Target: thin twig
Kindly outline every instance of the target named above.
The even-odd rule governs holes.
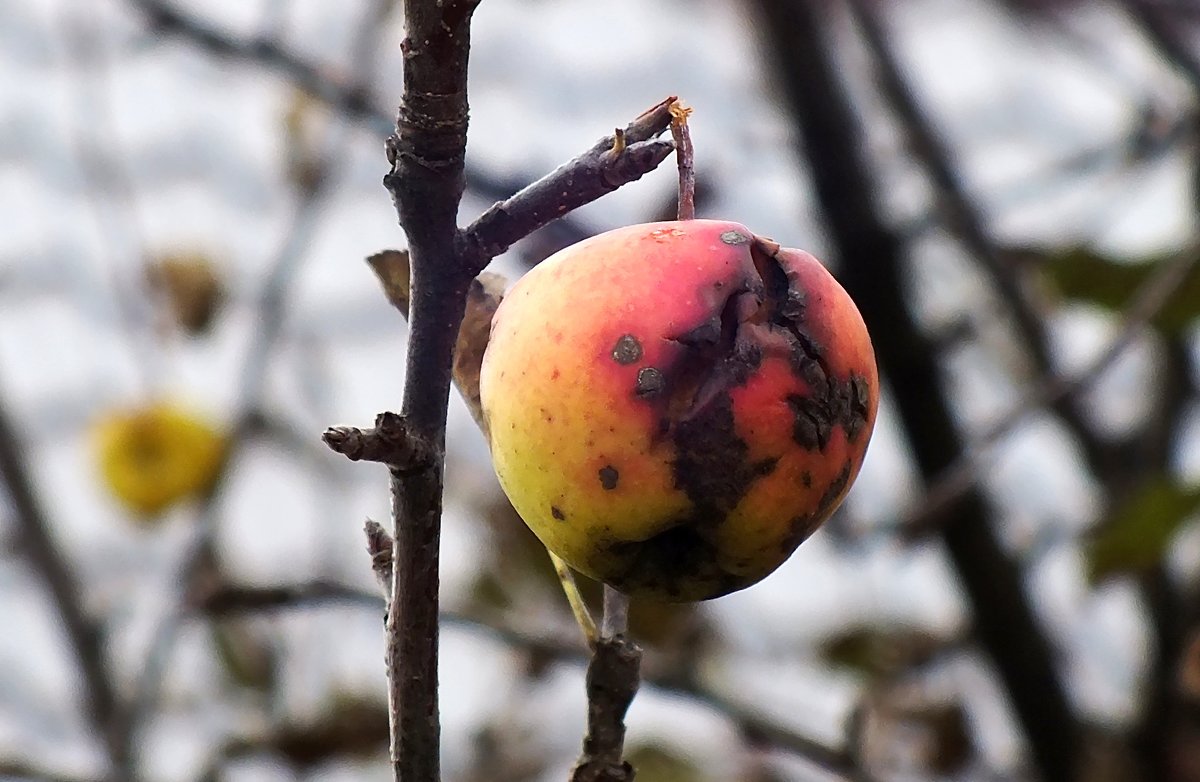
[[[586,684],[588,708],[587,727],[581,754],[572,773],[571,782],[633,782],[634,768],[624,760],[625,714],[639,688],[642,649],[627,637],[629,597],[605,583],[603,587],[603,611],[600,635],[593,647],[593,654],[587,669]]]
[[[163,0],[128,0],[129,4],[141,12],[156,34],[178,36],[212,55],[258,66],[285,79],[291,84],[329,106],[346,119],[364,124],[379,137],[387,136],[394,130],[394,115],[372,94],[371,79],[348,80],[340,76],[337,70],[312,61],[275,39],[240,36]],[[466,185],[473,194],[483,199],[503,199],[524,186],[524,181],[494,176],[474,164],[464,170]],[[564,246],[592,235],[597,231],[577,217],[564,219],[565,211],[549,216],[557,221],[553,227],[554,236],[546,238],[549,245]],[[643,154],[651,155],[655,145],[646,145]]]
[[[70,775],[55,771],[35,764],[23,759],[13,758],[0,759],[0,779],[23,780],[35,780],[39,782],[99,782],[93,777]]]
[[[696,182],[694,160],[694,147],[691,140],[687,117],[693,112],[676,100],[670,104],[671,124],[672,137],[675,145],[678,174],[678,202],[677,219],[682,220],[691,220],[695,218],[695,194]]]
[[[111,728],[128,747],[136,743],[141,727],[151,719],[175,645],[184,625],[193,612],[192,593],[205,570],[214,565],[213,537],[219,512],[218,498],[259,417],[258,412],[274,348],[283,335],[289,292],[302,264],[313,232],[318,229],[325,201],[334,183],[327,173],[336,156],[330,152],[341,144],[346,129],[336,127],[325,141],[325,154],[320,157],[320,168],[307,186],[299,188],[289,222],[262,286],[257,308],[256,329],[242,364],[238,385],[238,411],[224,456],[209,494],[202,498],[191,534],[178,554],[173,586],[178,590],[174,600],[154,625],[149,648],[125,709]],[[364,14],[355,40],[356,64],[365,74],[371,63],[370,53],[376,48],[371,40],[378,30],[379,8],[387,5],[387,0],[378,0]],[[167,5],[149,1],[145,6],[160,7],[168,20],[174,12]]]
[[[331,581],[315,581],[288,586],[264,587],[243,587],[226,584],[216,584],[204,593],[194,595],[194,607],[212,616],[222,616],[285,609],[299,609],[319,606],[330,603],[342,605],[349,604],[361,606],[373,610],[382,610],[386,605],[378,594],[365,590]]]
[[[65,45],[61,48],[73,71],[76,93],[70,130],[70,139],[80,170],[84,194],[102,243],[103,262],[112,288],[112,295],[123,338],[135,356],[141,390],[153,390],[156,371],[160,369],[162,356],[152,325],[152,315],[140,288],[140,274],[130,275],[127,260],[144,257],[147,247],[139,221],[138,197],[132,174],[122,157],[121,136],[116,130],[116,110],[113,105],[113,63],[100,30],[88,13],[66,11],[61,16]]]
[[[586,685],[588,708],[587,728],[581,755],[571,775],[571,782],[632,782],[635,770],[623,757],[625,730],[624,716],[636,693],[640,682],[641,649],[622,636],[608,638],[602,637],[597,643],[587,670]]]
[[[851,778],[856,775],[855,764],[849,753],[802,734],[690,677],[679,677],[677,669],[645,673],[644,682],[666,693],[697,701],[728,718],[747,740],[796,754],[831,774]],[[386,608],[386,601],[373,592],[333,582],[313,582],[284,587],[246,587],[222,585],[201,598],[197,608],[221,616],[262,612],[303,610],[333,602],[360,607],[368,611],[381,612]],[[593,657],[574,633],[545,631],[521,625],[518,613],[503,619],[443,609],[440,613],[440,624],[487,635],[515,649],[524,649],[546,659],[581,665],[589,664]],[[381,555],[375,562],[381,573],[391,575],[389,535],[385,543],[377,542],[376,549]],[[369,523],[379,532],[386,534],[381,525]]]
[[[507,250],[512,244],[562,215],[638,179],[658,166],[675,148],[669,141],[655,139],[671,124],[670,108],[677,100],[672,96],[643,113],[625,128],[601,139],[590,149],[507,199],[490,207],[463,232],[462,243],[466,255],[479,271],[492,258]]]
[[[375,427],[367,429],[345,426],[332,427],[323,432],[322,439],[332,450],[354,461],[362,460],[383,463],[397,470],[408,470],[421,468],[427,465],[432,456],[432,448],[415,433],[410,431],[403,417],[394,413],[385,412],[377,415]]]

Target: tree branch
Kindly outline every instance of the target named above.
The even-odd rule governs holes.
[[[638,179],[658,166],[674,149],[673,143],[655,138],[669,128],[671,115],[669,109],[676,97],[671,96],[643,113],[624,129],[601,139],[589,150],[504,201],[494,204],[466,229],[463,236],[464,251],[479,271],[492,258],[504,252],[515,242],[564,214]]]
[[[367,430],[347,426],[331,427],[324,432],[322,439],[332,450],[354,461],[361,460],[384,463],[398,472],[426,468],[433,457],[433,450],[429,443],[423,441],[417,433],[411,431],[403,417],[394,413],[386,412],[377,415],[375,427]]]
[[[407,252],[385,251],[368,259],[391,303],[411,321],[403,439],[417,438],[424,461],[411,469],[392,469],[392,489],[395,536],[388,622],[389,698],[394,717],[392,755],[397,775],[412,773],[419,779],[436,778],[437,769],[430,747],[437,747],[437,584],[446,408],[451,379],[457,384],[478,424],[487,432],[479,401],[479,373],[492,316],[502,296],[503,280],[493,275],[474,276],[498,253],[548,221],[636,179],[659,164],[674,147],[670,142],[653,140],[670,126],[673,96],[649,109],[624,128],[506,201],[493,206],[467,229],[456,232],[453,221],[462,188],[460,176],[466,117],[465,50],[440,53],[441,60],[461,58],[461,104],[447,100],[447,82],[436,82],[442,99],[419,110],[402,108],[397,135],[388,140],[387,151],[394,170],[385,178],[411,243]],[[349,455],[389,458],[395,447],[381,445],[378,428],[373,433],[346,428],[327,431],[326,442]],[[631,652],[622,641],[617,652],[598,661],[602,683],[621,677]],[[377,547],[381,540],[378,526],[367,528],[377,575],[382,573]],[[440,141],[416,141],[431,120],[446,136]],[[451,28],[442,45],[467,46],[465,29]],[[417,72],[405,76],[409,91],[422,80]],[[470,11],[459,22],[466,26]]]
[[[780,749],[804,758],[830,773],[849,778],[859,777],[855,762],[850,753],[801,734],[717,692],[690,677],[680,677],[677,668],[669,671],[645,673],[644,682],[666,692],[702,703],[729,719],[747,741]],[[383,611],[387,603],[374,593],[337,583],[319,581],[280,587],[246,587],[223,585],[198,598],[197,608],[218,616],[288,610],[300,610],[333,602],[358,606],[370,611]],[[512,622],[444,610],[440,612],[440,624],[485,633],[512,648],[526,650],[546,659],[585,665],[595,665],[595,659],[577,639],[578,633],[555,633],[539,632]],[[378,575],[391,577],[391,540],[381,525],[368,521],[369,550],[375,554],[374,565]],[[623,678],[615,677],[627,687],[633,679],[627,670]],[[616,707],[620,700],[607,694]],[[621,663],[605,663],[616,670]]]
[[[470,22],[476,3],[470,0],[405,0],[404,89],[394,134],[387,142],[388,159],[394,166],[384,178],[407,238],[411,273],[410,330],[402,411],[410,432],[429,445],[430,457],[420,469],[390,472],[395,562],[386,625],[386,647],[391,759],[396,782],[438,782],[440,778],[440,724],[438,710],[438,593],[445,432],[454,345],[464,313],[467,290],[474,274],[457,251],[457,212],[464,185],[464,162],[468,119],[467,66],[470,44]]]
[[[1013,318],[1017,333],[1031,355],[1038,374],[1048,376],[1053,373],[1049,337],[1043,315],[1034,304],[1025,271],[998,247],[989,234],[985,218],[953,164],[953,154],[921,106],[904,74],[890,36],[880,17],[881,9],[873,0],[850,0],[849,6],[872,53],[881,91],[905,130],[913,155],[922,165],[937,191],[939,211],[945,228],[955,236],[989,277]],[[1074,433],[1093,467],[1103,464],[1103,444],[1068,398],[1058,398],[1051,404],[1058,415]]]
[[[49,519],[37,496],[23,457],[27,449],[22,445],[20,435],[4,407],[0,404],[0,477],[14,509],[21,550],[47,587],[60,619],[82,680],[86,714],[93,728],[102,739],[108,751],[112,774],[119,778],[129,776],[131,766],[129,749],[113,729],[119,706],[118,697],[107,662],[101,627],[85,610],[82,589],[72,569],[54,539]]]
[[[625,733],[624,716],[637,691],[640,681],[641,649],[621,636],[602,637],[598,640],[587,670],[586,685],[588,708],[587,731],[584,739],[582,754],[571,775],[571,782],[633,782],[634,768],[622,758]]]
[[[354,81],[343,78],[332,68],[313,62],[279,42],[271,39],[240,37],[186,12],[163,0],[127,0],[131,5],[142,12],[156,33],[181,37],[214,56],[233,59],[258,66],[280,76],[349,119],[362,123],[382,137],[392,132],[395,120],[372,96],[369,79]],[[575,243],[596,232],[577,218],[564,218],[564,210],[549,216],[555,220],[544,233],[553,233],[528,251],[535,256],[525,259],[531,263],[540,260],[546,252]],[[485,199],[504,199],[523,185],[523,181],[493,176],[476,165],[465,168],[465,182],[473,194]],[[649,158],[657,145],[646,144],[642,152]],[[519,238],[533,231],[520,229],[515,231]],[[611,166],[607,177],[612,181],[617,172]],[[599,193],[587,200],[593,200],[604,193]]]
[[[1088,365],[1072,377],[1050,376],[1042,380],[991,427],[973,441],[956,460],[930,481],[924,494],[902,518],[900,528],[905,536],[916,539],[955,521],[946,510],[986,478],[986,460],[992,449],[1004,436],[1010,433],[1030,415],[1049,404],[1075,398],[1087,391],[1124,352],[1149,321],[1168,303],[1188,275],[1200,261],[1200,243],[1193,243],[1167,262],[1136,291],[1124,313],[1117,333]]]
[[[927,480],[955,461],[962,448],[932,347],[907,308],[903,243],[883,218],[876,197],[878,186],[862,143],[863,131],[832,55],[818,6],[806,0],[756,2],[762,33],[778,61],[782,89],[795,117],[799,138],[812,171],[817,198],[841,260],[840,279],[858,304],[870,330],[883,375],[887,376],[919,468]],[[986,500],[977,490],[964,494],[949,510],[958,520],[946,528],[943,541],[972,607],[975,633],[993,661],[1009,695],[1037,767],[1049,779],[1072,779],[1079,754],[1080,728],[1062,684],[1053,652],[1024,588],[1023,575],[997,537]]]
[[[327,174],[333,154],[322,154],[309,186],[298,186],[288,226],[272,259],[257,302],[257,327],[241,365],[238,390],[238,412],[218,474],[209,492],[201,500],[192,532],[179,553],[175,583],[178,593],[164,614],[156,620],[149,648],[125,708],[111,727],[131,753],[143,724],[151,718],[179,631],[193,611],[193,590],[204,585],[206,575],[219,569],[213,539],[219,511],[218,498],[237,459],[260,419],[260,402],[273,349],[284,332],[289,291],[305,257],[305,249],[320,224],[320,215],[332,181]],[[381,15],[387,12],[389,0],[373,0],[358,23],[352,49],[354,64],[364,79],[368,77]],[[170,6],[150,0],[139,5],[160,11],[167,20],[175,18]],[[336,148],[340,129],[334,128],[325,142],[327,149]]]

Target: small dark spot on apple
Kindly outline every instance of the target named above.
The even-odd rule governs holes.
[[[557,368],[553,368],[551,376],[551,380],[557,380],[560,376],[560,370]]]
[[[724,231],[720,236],[720,240],[727,245],[742,245],[750,243],[751,239],[750,237],[736,230]]]
[[[556,506],[551,506],[551,514],[553,518],[560,521],[564,521],[566,517],[563,511]]]
[[[779,461],[779,457],[769,457],[752,465],[752,471],[756,476],[763,477],[767,476],[774,472]]]
[[[598,473],[601,485],[606,490],[612,490],[616,488],[619,478],[619,471],[611,465],[607,465],[600,469]]]
[[[612,351],[612,357],[618,364],[627,365],[635,362],[639,360],[643,354],[642,346],[638,340],[632,334],[623,334],[617,341]]]
[[[659,396],[665,388],[666,382],[661,371],[653,367],[646,367],[639,370],[635,385],[635,393],[638,398],[647,399]]]
[[[805,488],[812,488],[812,475],[810,471],[804,470],[801,474],[800,478],[802,483]]]

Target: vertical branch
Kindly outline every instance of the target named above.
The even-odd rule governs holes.
[[[571,782],[633,782],[635,769],[623,759],[626,727],[624,717],[640,685],[641,648],[627,637],[629,597],[605,583],[603,587],[603,611],[600,636],[594,645],[586,676],[586,688],[588,708],[587,727],[581,755],[572,773]]]
[[[446,423],[454,346],[464,314],[466,293],[476,271],[463,262],[457,247],[457,213],[464,186],[464,161],[468,120],[467,77],[470,20],[477,0],[405,0],[406,36],[401,46],[404,58],[404,89],[395,132],[386,146],[393,168],[383,181],[393,197],[400,221],[407,236],[412,279],[406,379],[402,411],[411,435],[429,445],[428,458],[411,467],[392,466],[390,483],[394,528],[394,566],[386,631],[386,646],[391,724],[391,756],[395,778],[407,782],[437,782],[440,778],[437,684],[439,555]]]
[[[922,106],[904,72],[890,35],[881,17],[881,6],[874,0],[849,0],[848,4],[871,54],[881,93],[903,127],[914,158],[923,168],[937,191],[939,212],[946,229],[955,236],[992,282],[1013,319],[1016,333],[1032,358],[1038,374],[1050,377],[1054,371],[1049,337],[1044,317],[1032,297],[1027,273],[999,248],[989,233],[984,215],[954,165],[954,155]],[[1071,399],[1054,400],[1053,409],[1074,434],[1093,468],[1102,467],[1105,455],[1104,445],[1091,429]]]
[[[829,49],[816,4],[803,0],[784,2],[761,0],[755,5],[761,19],[761,29],[777,59],[782,89],[795,118],[799,138],[812,171],[817,198],[842,262],[840,279],[858,304],[873,336],[882,373],[888,377],[921,473],[928,479],[956,461],[963,450],[932,346],[920,329],[906,303],[907,271],[904,265],[905,246],[888,226],[875,199],[878,186],[861,140],[863,131]],[[977,489],[963,494],[945,512],[957,521],[946,528],[942,539],[971,605],[976,636],[995,664],[1028,741],[1035,764],[1046,779],[1071,779],[1075,775],[1081,731],[1057,670],[1054,653],[1024,588],[1023,575],[998,538],[987,501]]]

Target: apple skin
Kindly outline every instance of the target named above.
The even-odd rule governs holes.
[[[879,383],[871,341],[855,304],[819,261],[804,251],[785,249],[734,222],[693,220],[634,225],[607,232],[562,250],[526,274],[503,300],[494,318],[480,378],[480,391],[496,473],[513,506],[544,544],[576,570],[627,593],[675,602],[714,598],[752,585],[772,572],[835,511],[859,472],[877,413]]]

